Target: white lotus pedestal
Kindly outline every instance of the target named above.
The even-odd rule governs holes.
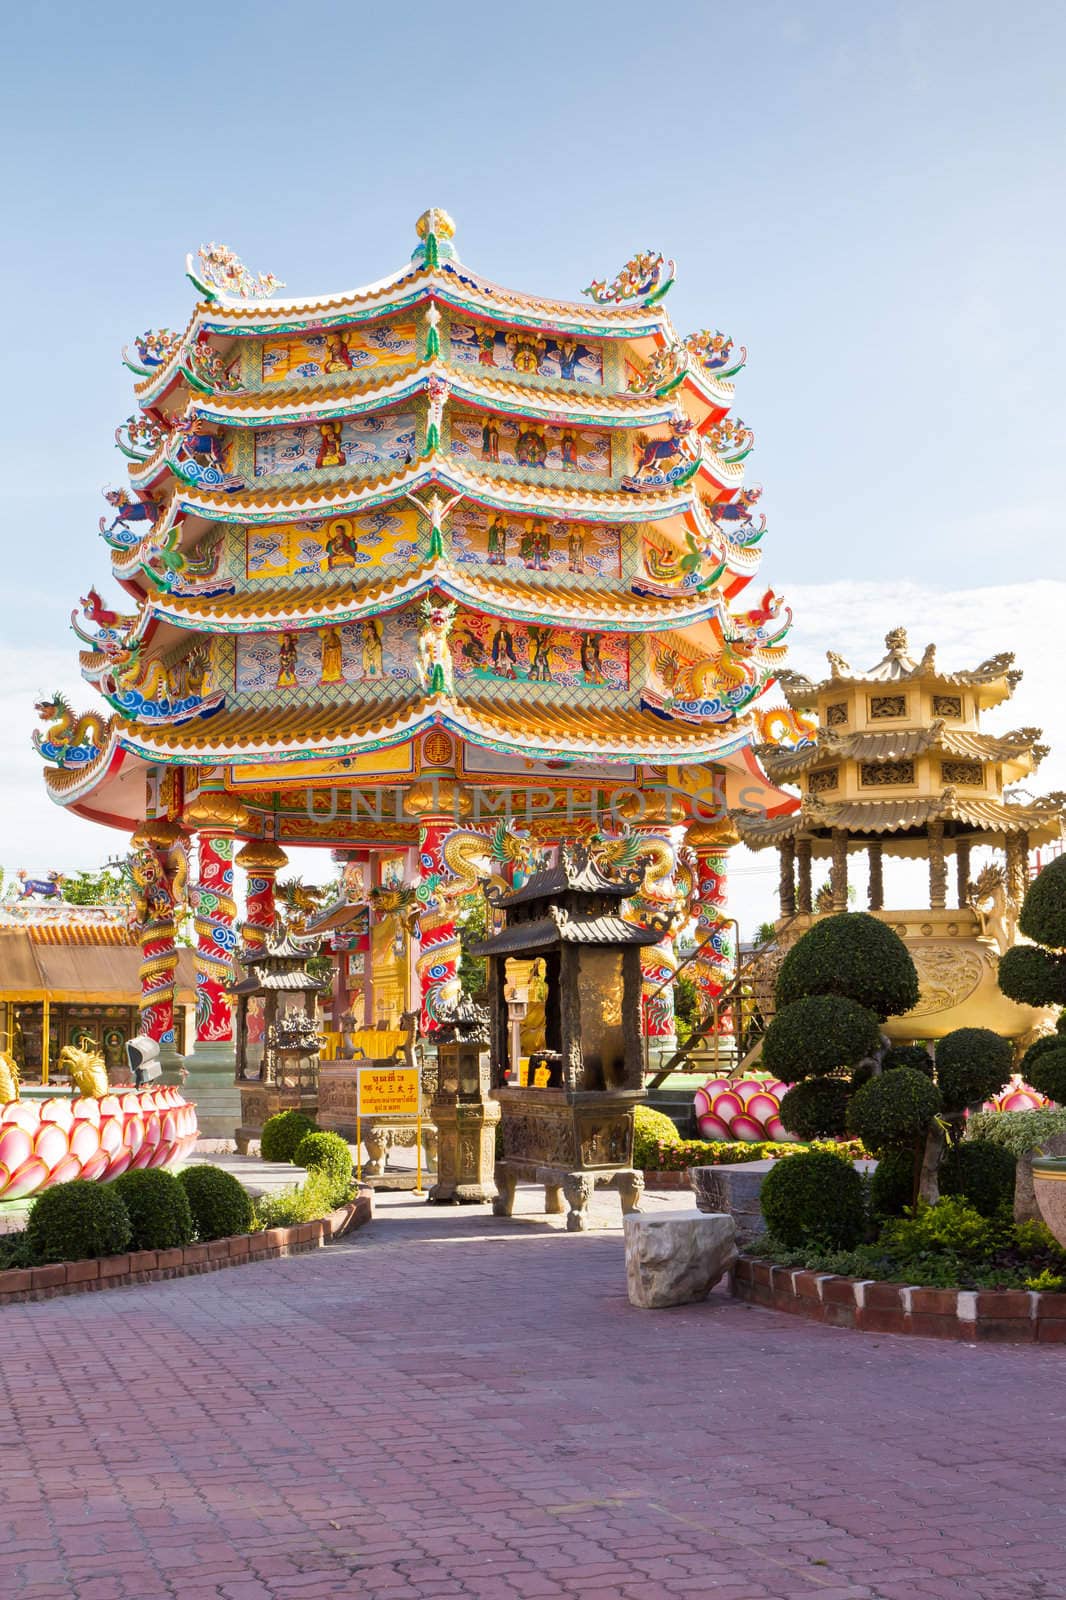
[[[633,1306],[654,1309],[704,1300],[737,1259],[736,1227],[732,1217],[722,1214],[710,1214],[695,1209],[656,1214],[632,1213],[623,1218],[628,1296]]]

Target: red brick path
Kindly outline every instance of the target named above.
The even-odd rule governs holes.
[[[328,1250],[197,1278],[3,1310],[0,1595],[5,1600],[298,1600],[577,1596],[603,1600],[705,1595],[722,1600],[1045,1600],[1066,1595],[1066,1518],[1061,1487],[1066,1438],[1066,1369],[1061,1349],[972,1347],[841,1331],[714,1297],[706,1305],[653,1314],[628,1307],[618,1229],[580,1236],[531,1217],[496,1223],[483,1211],[432,1211],[386,1196],[375,1225]]]

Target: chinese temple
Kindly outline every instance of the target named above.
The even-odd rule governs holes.
[[[888,1021],[887,1031],[900,1038],[937,1038],[961,1026],[985,1026],[1017,1039],[1039,1024],[1043,1015],[1006,999],[996,984],[997,957],[1015,942],[1017,917],[1029,878],[1030,851],[1062,839],[1065,795],[1033,796],[1027,785],[1046,752],[1037,728],[1025,727],[999,734],[983,731],[982,715],[1010,700],[1021,677],[1009,653],[999,654],[968,670],[949,671],[940,665],[933,644],[916,660],[901,627],[885,636],[886,656],[867,671],[856,671],[835,652],[827,652],[831,675],[817,683],[788,670],[779,676],[787,699],[796,712],[815,711],[818,726],[804,747],[767,749],[761,753],[769,775],[800,787],[800,808],[788,817],[737,817],[739,836],[753,849],[776,846],[781,864],[779,936],[791,943],[821,914],[849,909],[848,858],[861,851],[868,858],[868,908],[905,938],[919,974],[922,995],[914,1012]],[[884,855],[922,859],[928,863],[928,905],[903,911],[885,908]],[[830,874],[821,894],[812,887],[812,861],[827,860]],[[1002,857],[974,871],[973,851],[986,846]],[[949,861],[954,857],[954,894],[949,893]]]
[[[292,847],[326,846],[343,861],[354,916],[334,920],[344,978],[366,1024],[389,1026],[414,999],[429,1032],[457,989],[456,900],[489,877],[504,883],[553,859],[561,839],[587,838],[606,860],[646,872],[631,916],[672,906],[706,935],[699,982],[713,994],[731,960],[721,921],[734,812],[786,817],[796,803],[768,778],[755,753],[768,732],[757,702],[780,671],[791,614],[770,588],[744,595],[759,574],[765,519],[744,476],[753,434],[734,414],[734,381],[746,355],[715,330],[679,336],[664,305],[675,264],[646,252],[569,302],[504,289],[460,263],[449,216],[431,209],[418,220],[414,255],[399,271],[357,291],[290,299],[272,274],[253,274],[225,246],[207,245],[186,266],[198,297],[185,328],[144,333],[127,353],[136,407],[115,437],[130,472],[100,524],[123,601],[113,608],[92,588],[73,617],[83,676],[107,705],[79,716],[60,695],[38,703],[47,793],[57,803],[134,836],[145,884],[145,1023],[158,1038],[169,1036],[176,905],[186,860],[198,940],[197,1064],[233,1067],[230,967],[238,939],[233,863],[248,872],[242,939],[263,943],[274,924],[274,885]],[[649,1032],[670,1036],[673,943],[668,935],[644,953]]]

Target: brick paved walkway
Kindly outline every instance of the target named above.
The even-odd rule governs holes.
[[[610,1231],[570,1237],[540,1219],[494,1222],[483,1212],[437,1212],[390,1195],[372,1228],[323,1252],[187,1280],[4,1310],[0,1591],[5,1600],[298,1600],[577,1596],[600,1600],[706,1595],[722,1600],[1047,1600],[1066,1595],[1066,1517],[1061,1486],[1066,1434],[1066,1370],[1061,1349],[966,1347],[837,1331],[713,1297],[706,1305],[659,1313],[631,1311],[624,1296],[621,1242],[612,1212]]]

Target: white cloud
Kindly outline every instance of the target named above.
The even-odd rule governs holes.
[[[912,582],[870,584],[848,579],[837,583],[794,586],[788,596],[796,618],[790,641],[790,666],[817,678],[823,675],[825,649],[832,649],[863,669],[884,655],[883,636],[892,626],[906,626],[915,654],[935,641],[941,664],[949,668],[971,667],[999,651],[1013,649],[1024,677],[1012,701],[989,719],[992,729],[1032,724],[1043,727],[1052,751],[1038,773],[1038,789],[1066,788],[1066,737],[1056,746],[1066,662],[1066,583],[1045,580],[941,591]],[[42,763],[30,745],[34,700],[43,692],[63,691],[76,706],[88,708],[96,698],[78,676],[73,639],[69,650],[0,650],[0,729],[3,781],[0,785],[0,835],[3,867],[9,872],[23,865],[33,872],[96,867],[125,846],[124,834],[79,819],[47,800],[41,778]],[[736,850],[732,859],[732,906],[746,934],[776,911],[777,853]],[[292,867],[309,881],[324,881],[334,874],[328,851],[294,851]],[[891,867],[886,888],[907,884],[907,867]]]

